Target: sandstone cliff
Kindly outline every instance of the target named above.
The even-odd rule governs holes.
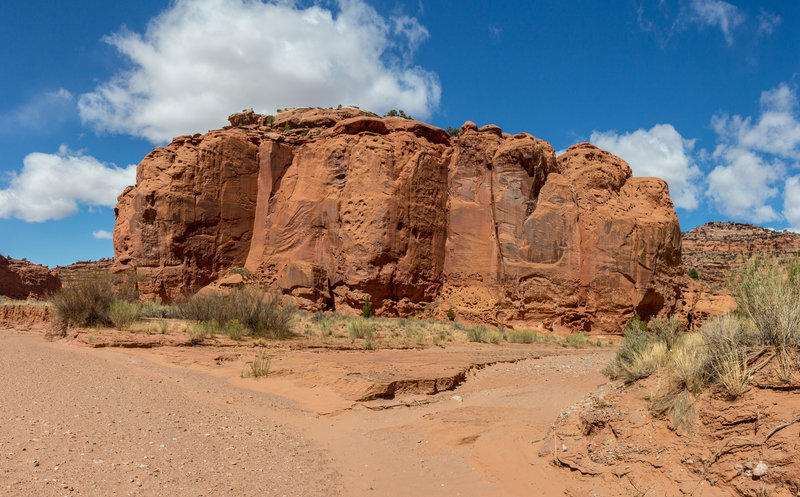
[[[57,266],[53,269],[58,275],[64,287],[69,287],[82,280],[88,278],[100,278],[107,277],[112,278],[112,269],[114,264],[114,260],[110,258],[102,258],[95,261],[79,261],[66,266]]]
[[[749,224],[725,222],[709,222],[683,234],[683,259],[686,270],[696,269],[700,281],[718,289],[726,287],[726,282],[731,271],[738,269],[747,258],[758,255],[762,256],[789,257],[800,256],[800,234],[789,232],[779,232]]]
[[[558,159],[551,145],[526,133],[510,136],[491,124],[480,128],[467,121],[455,139],[439,128],[404,118],[382,118],[355,108],[332,110],[303,108],[264,117],[249,111],[230,116],[231,126],[202,135],[176,137],[168,146],[151,151],[137,167],[137,184],[119,196],[115,234],[115,269],[136,268],[141,295],[171,300],[227,275],[232,268],[245,267],[256,280],[282,288],[286,299],[308,309],[358,310],[368,295],[378,315],[410,315],[427,307],[442,315],[451,306],[461,318],[495,324],[560,326],[599,333],[617,333],[635,311],[645,317],[676,310],[682,274],[680,228],[664,182],[654,178],[633,178],[626,162],[589,144],[575,145]]]
[[[33,264],[27,261],[8,258],[0,255],[0,295],[13,299],[41,298],[55,292],[61,288],[61,283],[56,273],[45,266]]]

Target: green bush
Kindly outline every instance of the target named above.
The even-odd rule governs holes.
[[[139,305],[135,303],[131,303],[120,300],[116,300],[109,306],[108,313],[108,318],[115,328],[122,330],[128,329],[130,326],[141,318],[141,310]]]
[[[456,316],[455,312],[452,307],[448,309],[447,314],[449,321],[454,321]]]
[[[451,127],[447,127],[446,130],[448,134],[452,137],[457,137],[459,133],[459,129],[457,128]]]
[[[110,278],[100,277],[90,277],[75,281],[71,286],[63,287],[52,297],[52,303],[58,320],[65,325],[86,326],[110,325],[108,313],[109,308],[114,300],[114,287],[113,282]]]
[[[692,268],[687,273],[690,278],[694,280],[698,280],[699,278],[699,274],[696,269]]]
[[[472,342],[476,342],[483,343],[487,342],[489,333],[487,328],[483,326],[476,326],[467,329],[467,337],[468,341]]]
[[[362,308],[362,317],[367,318],[371,317],[373,313],[373,310],[370,298],[368,295],[365,300],[365,302]]]

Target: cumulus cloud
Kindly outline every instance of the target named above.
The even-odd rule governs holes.
[[[777,221],[781,217],[772,204],[780,198],[780,187],[784,185],[784,217],[794,225],[797,199],[794,179],[786,177],[789,166],[800,158],[800,120],[798,116],[798,101],[796,91],[786,84],[781,84],[775,88],[763,92],[760,101],[760,112],[758,117],[721,114],[712,118],[712,126],[718,135],[719,141],[712,158],[719,163],[708,176],[708,194],[722,212],[734,217],[755,222]]]
[[[136,165],[130,165],[124,168],[102,163],[94,158],[75,151],[71,151],[63,145],[56,154],[32,153],[24,158],[21,172],[12,174],[7,188],[0,190],[0,218],[16,218],[31,222],[40,222],[52,219],[57,220],[76,213],[80,204],[113,207],[116,203],[116,198],[127,185],[135,184]]]
[[[698,207],[698,183],[702,178],[702,173],[693,160],[691,153],[694,146],[694,140],[684,139],[671,124],[657,124],[648,130],[639,129],[631,133],[619,134],[612,132],[600,132],[596,131],[591,134],[590,141],[599,147],[619,156],[628,162],[635,176],[655,176],[663,179],[669,184],[671,196],[676,206],[690,211]]]
[[[92,233],[92,236],[96,239],[103,240],[107,239],[109,240],[113,239],[113,235],[111,232],[104,230],[97,230]]]
[[[124,30],[106,39],[130,62],[130,67],[78,99],[81,118],[100,130],[141,136],[158,143],[177,135],[220,127],[229,113],[251,107],[262,113],[292,106],[353,104],[379,112],[392,108],[399,108],[424,119],[438,106],[441,90],[436,74],[411,63],[414,51],[428,36],[428,32],[415,18],[403,16],[386,19],[361,0],[338,0],[336,10],[316,5],[302,8],[291,2],[266,2],[259,0],[177,0],[166,11],[150,21],[144,34]]]
[[[798,102],[796,92],[785,83],[775,88],[762,93],[760,102],[761,106],[761,113],[756,119],[737,115],[731,116],[724,114],[717,115],[712,120],[712,125],[725,146],[734,146],[778,155],[783,157],[800,158],[800,122],[797,117]]]
[[[75,112],[75,98],[72,93],[62,88],[55,91],[47,92],[37,95],[27,102],[0,115],[0,132],[7,132],[19,129],[46,129],[62,122]]]
[[[732,217],[758,223],[777,221],[781,216],[768,204],[779,192],[775,184],[783,176],[783,167],[779,162],[769,163],[754,152],[741,148],[723,148],[715,150],[714,157],[725,164],[717,166],[707,175],[708,187],[707,194],[722,212]]]
[[[732,45],[734,41],[733,30],[745,21],[745,17],[736,6],[722,0],[692,0],[689,6],[689,15],[688,20],[704,25],[714,27],[718,27],[722,32],[728,45]]]

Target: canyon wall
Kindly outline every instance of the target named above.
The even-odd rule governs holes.
[[[461,319],[504,325],[558,327],[597,333],[618,333],[635,312],[646,318],[677,309],[682,273],[680,228],[664,181],[654,178],[634,178],[626,162],[589,144],[574,145],[558,158],[551,145],[526,133],[508,135],[496,126],[465,123],[454,138],[443,130],[411,119],[383,117],[350,107],[336,110],[301,108],[266,117],[247,111],[228,117],[232,125],[203,135],[182,136],[148,154],[137,168],[137,184],[123,191],[115,211],[115,269],[135,269],[141,295],[169,301],[214,282],[240,267],[249,279],[280,288],[285,299],[307,309],[354,312],[369,295],[377,315],[408,316],[425,309],[441,315],[451,307]]]

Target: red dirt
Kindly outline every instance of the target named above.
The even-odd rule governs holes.
[[[93,348],[78,337],[47,343],[39,332],[0,331],[0,390],[0,492],[15,495],[405,495],[452,496],[559,495],[569,482],[538,450],[551,424],[564,407],[574,404],[606,380],[598,372],[613,354],[612,348],[573,349],[539,345],[460,345],[404,350],[354,351],[294,349],[285,342],[264,348],[248,346],[161,346],[153,348]],[[240,378],[247,361],[264,349],[272,357],[271,374],[265,378]]]

